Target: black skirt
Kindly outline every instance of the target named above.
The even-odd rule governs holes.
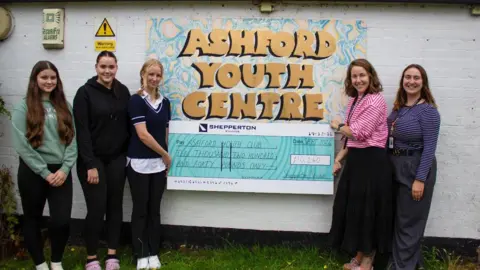
[[[368,254],[374,251],[381,253],[391,252],[393,227],[393,199],[392,172],[387,156],[386,149],[374,147],[367,148],[349,148],[345,166],[337,190],[333,207],[332,225],[329,236],[331,243],[334,248],[345,250],[353,255],[357,252],[363,252]]]

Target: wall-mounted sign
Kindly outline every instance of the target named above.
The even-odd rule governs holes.
[[[95,40],[94,44],[95,50],[95,51],[99,52],[104,51],[108,51],[115,52],[116,50],[116,40]]]
[[[97,29],[95,36],[96,37],[115,37],[115,34],[113,29],[107,18],[104,18],[102,22]]]
[[[64,9],[44,9],[43,12],[42,42],[45,49],[60,49],[64,48],[64,20],[65,16]]]
[[[172,105],[172,121],[169,130],[169,151],[172,158],[172,164],[169,170],[168,189],[214,191],[314,194],[333,194],[334,133],[329,126],[329,120],[344,114],[344,105],[348,100],[342,91],[343,81],[348,65],[353,59],[366,57],[366,27],[364,22],[359,20],[300,20],[284,18],[251,18],[247,19],[231,18],[213,19],[167,18],[150,18],[147,22],[147,57],[155,57],[165,64],[165,83],[162,87],[162,94],[169,98]]]

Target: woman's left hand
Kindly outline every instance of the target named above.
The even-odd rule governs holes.
[[[63,171],[59,170],[54,174],[52,185],[53,186],[57,187],[63,185],[67,177],[67,176]]]
[[[331,128],[335,130],[337,129],[340,123],[338,120],[332,120],[330,124]]]
[[[415,180],[412,186],[412,196],[414,200],[419,201],[420,201],[423,196],[424,190],[424,182],[423,182],[419,180]]]
[[[333,170],[333,174],[335,177],[340,170],[341,170],[342,166],[340,162],[336,161],[334,163]]]

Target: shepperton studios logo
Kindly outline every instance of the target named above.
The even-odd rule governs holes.
[[[256,126],[252,125],[245,125],[225,124],[216,124],[200,123],[198,127],[199,127],[199,132],[202,133],[206,133],[210,130],[222,130],[223,132],[230,133],[239,133],[242,131],[250,131],[255,130],[258,128]]]
[[[200,123],[199,126],[199,132],[208,132],[208,124],[204,123]]]
[[[199,132],[201,133],[205,133],[213,130],[218,132],[231,133],[241,133],[244,131],[253,131],[257,129],[258,128],[254,125],[245,125],[239,124],[241,125],[235,124],[214,124],[200,123],[199,126]]]

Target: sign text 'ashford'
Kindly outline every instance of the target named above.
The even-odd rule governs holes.
[[[274,32],[267,30],[232,30],[214,29],[207,36],[199,29],[193,29],[188,34],[186,42],[179,57],[192,57],[198,50],[198,56],[210,56],[214,57],[229,56],[237,56],[265,57],[268,53],[275,57],[298,58],[317,60],[325,59],[333,54],[336,49],[336,40],[331,34],[325,31],[312,32],[305,30],[300,30],[294,33],[284,32]],[[214,92],[209,95],[204,91],[194,91],[185,97],[182,104],[183,114],[192,119],[226,118],[233,119],[245,118],[252,119],[308,120],[323,120],[323,110],[318,107],[323,101],[322,93],[307,93],[302,96],[294,92],[286,92],[282,94],[274,92],[248,93],[243,97],[240,93]],[[200,75],[200,89],[209,88],[216,85],[224,89],[230,89],[236,87],[240,82],[249,88],[256,88],[264,81],[265,75],[268,75],[267,89],[310,89],[314,88],[313,71],[313,65],[303,64],[278,63],[252,64],[216,63],[198,62],[191,65]],[[277,116],[273,116],[273,109],[278,103],[280,108]],[[287,75],[286,83],[282,85],[281,80],[282,73]],[[262,105],[262,112],[257,116],[256,105]],[[200,106],[208,101],[209,106]],[[230,101],[229,109],[224,106]],[[303,113],[299,110],[303,106]]]

